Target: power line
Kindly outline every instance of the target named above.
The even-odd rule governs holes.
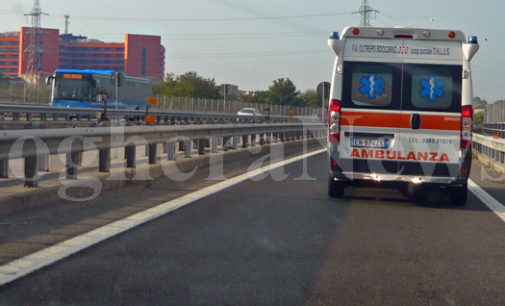
[[[310,32],[282,32],[246,33],[234,33],[226,34],[222,33],[214,34],[159,34],[166,40],[188,41],[195,40],[232,40],[255,39],[285,38],[295,37],[312,36],[316,37],[327,34],[329,31],[312,31]],[[101,33],[93,33],[89,35],[100,36],[119,37],[125,34]]]
[[[311,50],[301,50],[279,51],[253,52],[220,53],[173,53],[168,56],[167,59],[197,59],[220,58],[229,58],[252,57],[291,56],[296,55],[301,55],[323,53],[328,53],[328,51],[319,49],[313,49]]]
[[[410,26],[401,20],[399,19],[388,15],[383,12],[381,12],[379,16],[383,16],[393,21],[401,23],[396,25],[403,25],[409,27],[410,27]]]
[[[109,22],[110,21],[117,21],[140,22],[215,22],[238,21],[247,21],[268,20],[291,19],[309,18],[322,17],[331,17],[351,14],[348,12],[336,12],[334,13],[311,14],[299,15],[271,16],[257,17],[239,17],[217,18],[149,18],[127,17],[103,16],[87,16],[73,15],[73,18],[89,20],[96,20]]]

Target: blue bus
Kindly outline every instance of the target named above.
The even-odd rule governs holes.
[[[90,108],[104,108],[104,99],[106,99],[108,109],[146,109],[147,99],[152,96],[152,80],[128,76],[121,74],[121,82],[117,89],[118,93],[118,98],[116,101],[116,93],[115,72],[108,70],[89,70],[57,69],[54,74],[48,78],[48,84],[52,85],[51,106],[67,107]]]

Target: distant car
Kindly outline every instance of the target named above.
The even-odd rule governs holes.
[[[258,117],[262,116],[260,112],[256,109],[252,108],[244,108],[240,110],[239,110],[237,114],[239,116],[245,116]]]

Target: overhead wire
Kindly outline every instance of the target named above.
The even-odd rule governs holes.
[[[328,53],[328,50],[316,49],[310,50],[301,50],[279,51],[255,52],[247,52],[225,53],[173,53],[169,55],[166,59],[204,59],[227,58],[255,57],[287,56],[294,55],[316,54],[319,53]]]
[[[161,18],[151,17],[147,18],[131,17],[103,16],[72,15],[72,19],[94,20],[96,21],[111,22],[121,21],[134,22],[216,22],[239,21],[247,21],[270,20],[293,19],[331,17],[346,15],[351,14],[351,12],[335,12],[331,13],[310,14],[296,15],[268,16],[244,17],[233,17],[197,18]],[[49,15],[50,18],[61,17],[64,15]],[[17,12],[9,11],[14,15],[19,15]]]

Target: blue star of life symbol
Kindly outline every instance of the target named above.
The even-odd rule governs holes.
[[[437,80],[435,76],[430,76],[429,75],[428,80],[424,79],[421,80],[420,84],[422,87],[421,91],[420,89],[420,95],[423,97],[427,97],[428,102],[435,102],[436,98],[438,97],[442,97],[444,93],[442,89],[443,85],[444,85],[442,81],[441,80]]]
[[[362,77],[360,81],[360,83],[363,85],[360,87],[360,91],[362,95],[367,95],[369,99],[374,99],[376,98],[376,94],[380,96],[384,93],[384,88],[382,88],[384,81],[382,77],[377,78],[377,75],[374,73],[370,73],[369,72],[368,77]]]

